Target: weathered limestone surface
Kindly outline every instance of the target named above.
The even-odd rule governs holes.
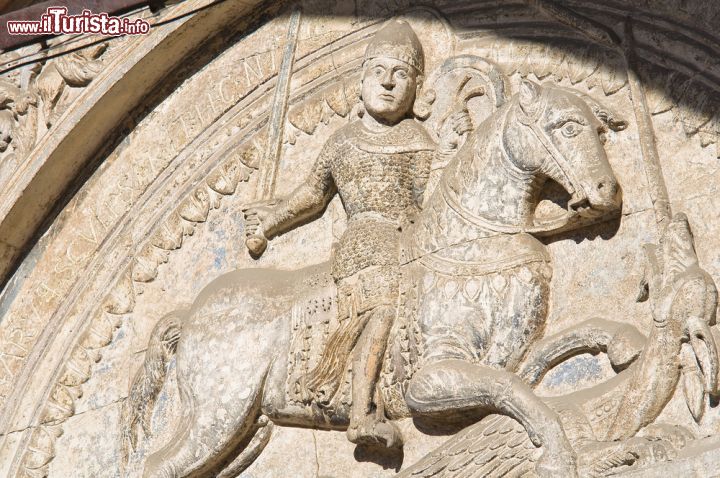
[[[158,25],[146,36],[106,39],[75,37],[83,47],[70,52],[65,37],[50,40],[52,60],[36,44],[0,55],[0,142],[0,455],[0,477],[241,476],[245,477],[716,476],[719,466],[717,283],[720,278],[720,42],[716,29],[720,6],[698,0],[592,2],[587,0],[378,2],[372,0],[279,2],[186,0],[152,14],[148,9],[135,13]]]

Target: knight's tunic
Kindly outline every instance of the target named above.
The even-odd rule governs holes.
[[[326,143],[319,156],[307,184],[316,189],[317,195],[327,197],[328,193],[338,192],[348,216],[348,225],[333,253],[331,271],[337,287],[339,328],[328,338],[322,360],[300,383],[301,389],[305,389],[320,403],[328,403],[338,389],[349,355],[370,317],[375,313],[394,314],[398,294],[400,257],[399,244],[401,230],[412,212],[417,211],[429,173],[434,145],[424,128],[412,119],[408,119],[380,133],[370,131],[358,120],[337,131]]]
[[[312,173],[313,179],[325,190],[336,187],[348,216],[348,226],[334,251],[332,262],[332,274],[337,282],[373,266],[386,267],[398,267],[398,244],[401,227],[408,219],[408,215],[417,210],[428,175],[435,145],[423,127],[413,119],[407,119],[380,133],[368,130],[361,121],[354,122],[337,131],[326,143],[319,156]]]

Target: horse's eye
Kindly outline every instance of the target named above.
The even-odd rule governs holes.
[[[571,138],[576,136],[581,133],[582,128],[581,124],[573,121],[569,121],[560,128],[562,133],[564,137]]]

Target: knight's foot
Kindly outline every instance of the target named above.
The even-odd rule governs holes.
[[[358,445],[373,446],[383,446],[387,448],[401,448],[403,444],[402,434],[398,428],[394,423],[383,420],[379,420],[371,416],[369,416],[357,421],[348,428],[347,435],[349,441]]]

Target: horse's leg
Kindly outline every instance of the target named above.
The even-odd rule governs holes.
[[[185,412],[170,445],[151,456],[146,463],[144,477],[173,478],[214,475],[231,463],[235,470],[249,465],[267,441],[261,435],[258,440],[252,441],[259,428],[260,410],[265,380],[274,359],[287,343],[287,315],[280,314],[273,320],[260,317],[262,300],[248,300],[248,314],[231,320],[221,314],[216,317],[196,317],[183,331],[183,337],[178,346],[177,359],[178,386],[181,392],[181,406]],[[240,351],[244,354],[242,359],[228,360]],[[273,310],[268,303],[263,310]],[[252,445],[256,450],[246,448]]]
[[[513,369],[544,320],[546,311],[547,279],[539,273],[531,273],[522,281],[518,280],[521,270],[505,272],[510,280],[499,297],[493,291],[492,282],[498,275],[475,280],[478,284],[477,292],[465,296],[455,282],[455,293],[447,295],[448,285],[433,285],[423,291],[418,314],[424,345],[423,359],[425,364],[410,380],[405,396],[408,407],[415,416],[438,417],[457,417],[463,419],[476,419],[485,414],[498,413],[514,418],[523,425],[533,443],[545,449],[538,471],[544,475],[577,476],[574,453],[564,432],[559,416],[535,395],[527,384],[506,368]]]
[[[491,336],[482,360],[483,363],[494,368],[516,371],[529,346],[538,340],[542,334],[547,316],[549,302],[551,269],[548,264],[540,262],[522,265],[492,276],[496,279],[502,279],[505,284],[500,293],[482,297],[492,304],[491,313],[481,319],[482,326],[487,327],[485,320],[492,319],[492,329]]]
[[[606,352],[611,364],[616,371],[623,371],[638,358],[647,341],[646,337],[630,324],[599,318],[592,318],[563,330],[556,334],[546,337],[532,345],[517,374],[527,383],[533,387],[537,386],[549,370],[563,362],[571,358],[584,353],[591,353]]]
[[[262,377],[255,376],[247,379],[255,384],[249,396],[238,400],[234,407],[227,409],[229,415],[221,415],[216,409],[197,407],[197,403],[189,397],[181,400],[181,406],[191,408],[192,412],[183,417],[169,445],[149,457],[146,463],[144,473],[144,478],[174,478],[209,475],[223,468],[223,464],[232,459],[232,452],[242,446],[243,442],[253,445],[252,438],[258,429],[256,425],[259,413],[259,393],[261,389]],[[181,393],[186,397],[188,393]]]
[[[272,433],[273,423],[268,421],[265,416],[261,416],[256,430],[247,443],[243,443],[240,447],[240,451],[236,457],[218,474],[216,478],[235,478],[252,464],[258,457],[269,441]]]
[[[414,375],[409,384],[406,394],[406,401],[412,413],[416,416],[446,416],[450,414],[476,414],[498,413],[509,416],[522,424],[534,445],[543,447],[545,451],[538,470],[544,477],[546,472],[548,476],[576,476],[575,457],[557,414],[532,392],[529,386],[512,373],[470,363],[464,360],[448,359],[427,365]]]

